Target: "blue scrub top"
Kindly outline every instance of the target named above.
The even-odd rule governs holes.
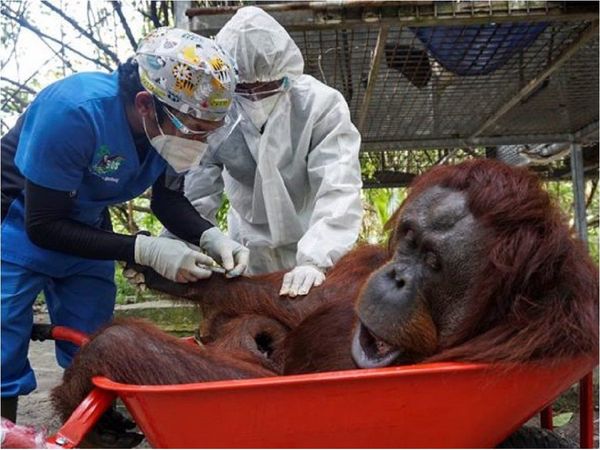
[[[72,219],[96,227],[100,225],[103,211],[106,206],[125,202],[142,194],[166,169],[168,163],[150,146],[144,160],[140,161],[127,119],[124,105],[119,95],[117,71],[111,74],[91,72],[73,75],[51,85],[39,93],[26,112],[15,158],[15,164],[25,178],[41,186],[71,193],[73,201]],[[25,231],[23,193],[13,201],[2,225],[2,259],[14,263],[55,276],[66,276],[86,259],[38,247],[29,240]]]

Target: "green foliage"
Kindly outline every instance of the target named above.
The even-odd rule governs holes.
[[[217,225],[222,231],[226,232],[228,229],[227,218],[227,214],[230,207],[230,203],[226,195],[224,193],[222,203],[216,214]]]
[[[573,412],[568,412],[566,413],[562,413],[554,416],[552,422],[553,422],[553,426],[558,428],[568,424],[572,419],[574,414]]]
[[[382,244],[387,240],[388,234],[384,230],[384,226],[405,198],[408,190],[404,188],[382,188],[380,189],[367,189],[363,190],[361,195],[364,213],[363,220],[359,234],[359,242],[374,244]]]
[[[115,263],[115,282],[117,289],[116,304],[127,304],[145,300],[153,297],[153,294],[148,292],[143,293],[126,280],[123,274],[123,266],[119,263]]]
[[[598,218],[600,205],[597,185],[597,181],[591,181],[587,180],[585,184],[585,198],[587,203],[586,214],[588,237],[588,248],[593,260],[598,264],[599,260],[599,223]],[[569,218],[569,225],[574,228],[574,197],[572,181],[551,181],[545,183],[545,187],[551,196],[561,209]]]

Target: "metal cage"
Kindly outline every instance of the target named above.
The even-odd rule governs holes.
[[[369,151],[544,143],[597,140],[598,124],[598,3],[592,2],[484,1],[454,2],[337,1],[260,4],[288,30],[300,48],[305,60],[305,72],[342,92],[350,106],[352,117],[363,136],[362,151]],[[192,31],[206,35],[214,35],[240,5],[235,2],[187,9]]]

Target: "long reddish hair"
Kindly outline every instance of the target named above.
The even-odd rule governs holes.
[[[466,193],[470,210],[482,225],[490,229],[492,238],[487,242],[486,261],[468,294],[472,308],[463,328],[451,340],[447,348],[441,350],[432,360],[523,361],[550,356],[557,357],[598,352],[598,270],[581,241],[574,237],[565,217],[542,186],[538,178],[525,168],[515,168],[496,161],[476,159],[452,167],[444,166],[433,168],[415,180],[405,205],[427,188],[437,185]],[[389,243],[390,248],[395,247],[398,237],[392,232]]]

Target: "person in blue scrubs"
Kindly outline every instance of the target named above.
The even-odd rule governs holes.
[[[43,291],[52,323],[91,333],[112,319],[115,297],[114,268],[116,260],[148,266],[175,282],[191,282],[210,276],[209,266],[219,262],[226,270],[229,277],[240,275],[247,266],[248,250],[221,233],[199,215],[183,194],[182,181],[185,172],[196,165],[211,141],[231,127],[228,112],[235,86],[235,64],[212,40],[178,29],[159,28],[142,40],[136,54],[112,74],[92,72],[76,74],[56,82],[40,92],[12,129],[2,138],[1,359],[2,415],[15,422],[18,396],[26,395],[36,388],[36,380],[27,358],[33,319],[32,306],[39,293]],[[157,218],[180,238],[201,248],[190,246],[179,240],[141,235],[131,236],[112,233],[107,207],[133,199],[150,187],[152,191],[151,207]],[[67,343],[56,343],[56,358],[61,367],[68,367],[77,348]]]

